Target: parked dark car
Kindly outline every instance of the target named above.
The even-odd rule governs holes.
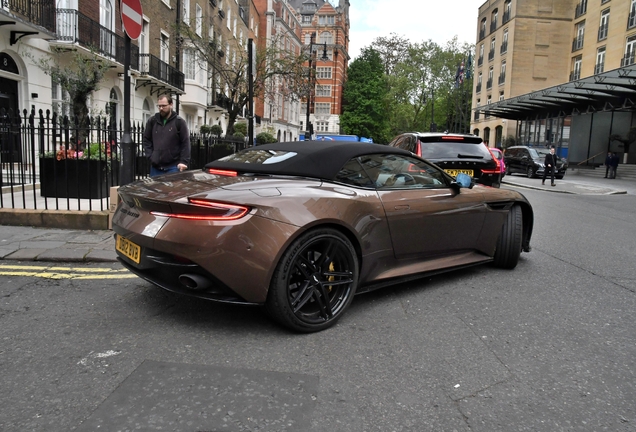
[[[513,146],[504,149],[504,160],[506,167],[506,174],[519,173],[524,174],[529,178],[543,176],[545,156],[550,153],[550,150],[543,147],[517,146]],[[557,156],[557,169],[554,176],[558,179],[562,179],[565,176],[568,164],[566,159]]]
[[[399,135],[390,142],[389,146],[405,149],[435,164],[452,176],[462,173],[469,175],[478,183],[494,187],[500,186],[502,176],[499,165],[481,138],[476,135],[440,133],[424,133],[412,132]]]
[[[508,270],[516,267],[522,251],[529,252],[534,210],[524,196],[517,191],[476,186],[465,173],[453,178],[436,166],[401,149],[372,143],[329,141],[308,141],[270,144],[250,148],[207,164],[203,169],[163,175],[119,187],[119,200],[113,220],[118,257],[124,266],[137,275],[166,290],[225,303],[262,305],[270,316],[287,327],[303,332],[319,331],[332,325],[342,316],[356,294],[427,275],[488,262]]]

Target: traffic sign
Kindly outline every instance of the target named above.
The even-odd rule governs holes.
[[[142,28],[143,18],[142,8],[140,0],[121,0],[121,12],[122,22],[124,29],[130,38],[135,40],[140,36]]]

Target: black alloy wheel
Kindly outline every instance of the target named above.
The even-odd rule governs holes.
[[[357,287],[359,269],[356,251],[347,237],[338,231],[330,228],[323,228],[307,232],[294,241],[282,257],[274,273],[265,306],[268,313],[277,321],[287,327],[300,332],[313,332],[325,329],[333,325],[342,315],[352,300]]]
[[[527,168],[527,172],[526,174],[528,178],[533,178],[535,175],[535,171],[533,167],[529,167]]]

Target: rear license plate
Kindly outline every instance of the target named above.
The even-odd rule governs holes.
[[[454,177],[455,177],[460,173],[466,174],[472,177],[473,177],[473,170],[452,169],[451,169],[445,169],[444,171],[450,175]]]
[[[138,264],[140,261],[141,247],[121,236],[117,234],[116,241],[116,250],[125,256],[133,261]]]

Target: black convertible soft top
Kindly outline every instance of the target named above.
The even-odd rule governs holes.
[[[379,144],[343,141],[296,141],[270,144],[252,147],[209,163],[205,165],[205,169],[209,168],[235,171],[239,173],[272,174],[311,177],[330,180],[334,179],[345,163],[353,158],[370,154],[396,154],[413,156],[410,152],[397,148]]]

